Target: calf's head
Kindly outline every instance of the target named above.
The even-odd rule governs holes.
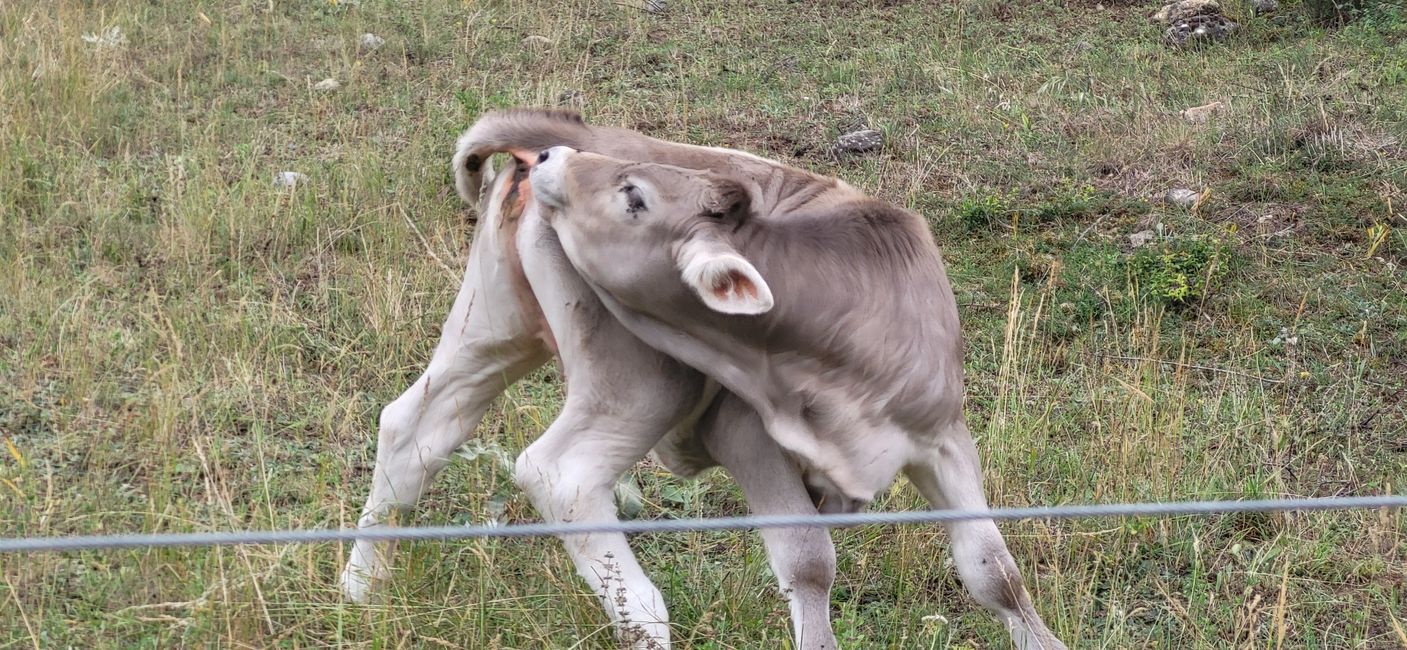
[[[773,294],[759,271],[733,243],[749,215],[749,198],[744,188],[736,182],[712,173],[658,164],[626,161],[558,146],[539,153],[530,175],[533,192],[576,269],[592,282],[628,306],[647,312],[679,293],[692,292],[708,308],[724,314],[756,315],[773,308]]]

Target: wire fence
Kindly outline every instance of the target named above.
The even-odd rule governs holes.
[[[640,534],[804,527],[841,528],[878,525],[907,525],[979,520],[1073,519],[1107,517],[1163,517],[1260,512],[1313,511],[1390,508],[1407,508],[1407,495],[1388,495],[1285,499],[1127,503],[1047,506],[977,510],[933,510],[813,515],[763,515],[716,518],[532,524],[411,527],[378,526],[366,528],[241,531],[102,535],[55,537],[0,538],[0,553],[26,553],[104,549],[246,545],[306,544],[332,542],[410,540],[441,540],[465,538],[514,538],[613,533]]]

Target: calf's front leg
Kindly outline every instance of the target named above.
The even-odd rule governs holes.
[[[671,423],[609,414],[599,407],[599,401],[574,397],[583,393],[571,391],[561,415],[517,460],[515,478],[547,522],[597,523],[618,521],[613,489],[616,481],[660,439]],[[623,533],[566,535],[561,538],[580,575],[600,599],[623,644],[635,650],[664,650],[670,647],[669,619],[663,597],[639,565]]]
[[[1049,630],[1033,606],[1019,571],[994,521],[987,519],[944,523],[950,538],[956,568],[967,591],[981,604],[1005,623],[1017,648],[1021,650],[1065,650],[1066,646]],[[984,495],[980,461],[969,431],[959,423],[940,437],[938,447],[929,458],[906,468],[911,481],[935,509],[986,510],[988,506]]]
[[[761,419],[754,410],[735,395],[726,392],[699,423],[699,431],[707,450],[738,482],[753,513],[759,515],[816,515],[817,511],[807,491],[800,471],[768,434]],[[791,612],[796,650],[835,650],[837,645],[830,622],[830,592],[835,576],[837,555],[828,528],[770,528],[761,530],[769,561]]]

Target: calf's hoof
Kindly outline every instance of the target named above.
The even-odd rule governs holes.
[[[377,584],[385,579],[384,575],[374,576],[364,568],[355,566],[349,563],[342,572],[339,583],[343,599],[349,602],[359,604],[365,604],[369,602]]]

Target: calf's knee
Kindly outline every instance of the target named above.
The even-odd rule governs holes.
[[[559,507],[569,505],[585,492],[593,489],[588,476],[582,476],[583,472],[576,470],[557,455],[542,449],[535,443],[520,453],[515,463],[514,480],[517,486],[530,496],[536,502],[547,502]]]
[[[966,558],[957,558],[957,568],[965,586],[974,599],[990,610],[1007,613],[1021,610],[1029,601],[1019,570],[1009,552],[1004,548],[986,547]]]
[[[415,430],[416,424],[416,412],[419,406],[402,396],[384,406],[381,411],[378,418],[378,446],[401,446],[407,443]]]
[[[522,490],[534,500],[541,498],[546,492],[545,488],[549,483],[548,471],[550,467],[543,463],[543,459],[539,458],[532,445],[520,453],[515,462],[514,475],[514,481],[518,488]]]
[[[774,569],[783,588],[792,590],[819,591],[827,591],[833,586],[836,570],[836,554],[827,529],[804,529],[799,531],[784,531],[783,534],[796,535],[792,544],[788,545],[790,552],[776,562]]]

